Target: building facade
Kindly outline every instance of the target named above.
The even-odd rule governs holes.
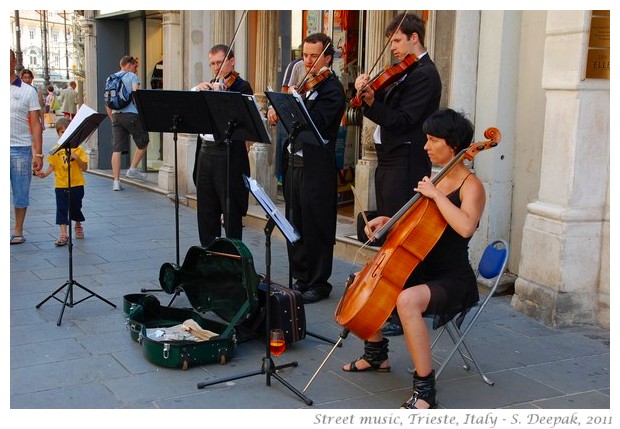
[[[475,141],[484,140],[483,131],[490,126],[501,130],[503,140],[498,147],[477,156],[471,167],[487,187],[487,204],[480,227],[471,244],[471,258],[476,261],[487,243],[500,237],[510,243],[509,271],[517,276],[512,304],[515,308],[551,326],[594,324],[609,327],[610,289],[610,180],[610,150],[609,11],[454,11],[417,11],[427,22],[426,45],[439,70],[444,86],[441,105],[464,111],[476,125]],[[279,88],[283,70],[297,47],[292,11],[205,11],[163,10],[110,12],[84,11],[80,21],[85,53],[85,90],[91,107],[103,112],[102,89],[106,76],[117,70],[120,57],[126,54],[140,57],[140,77],[146,88],[158,63],[163,72],[163,90],[186,90],[209,78],[208,51],[216,43],[228,44],[237,32],[234,47],[237,71],[252,84],[262,110],[266,109],[265,89]],[[385,44],[384,27],[398,11],[303,11],[302,33],[315,30],[327,32],[338,46],[341,62],[335,65],[346,89],[361,64],[368,70]],[[354,182],[365,208],[373,208],[373,178],[376,161],[371,138],[374,125],[347,111],[343,120],[343,184]],[[196,135],[179,133],[175,142],[171,133],[152,134],[147,163],[158,170],[158,187],[172,193],[177,174],[180,196],[190,198],[195,191],[192,179]],[[252,174],[273,198],[277,192],[277,144],[255,143],[251,151]],[[108,124],[88,142],[92,168],[108,168],[111,136]]]
[[[16,55],[21,55],[21,62],[22,68],[30,69],[34,73],[35,79],[33,83],[35,86],[52,85],[59,89],[66,87],[70,81],[81,81],[80,69],[81,55],[77,47],[75,11],[53,10],[27,10],[16,13],[12,11],[10,15],[12,42],[12,46],[16,48]],[[20,39],[18,44],[17,37]]]

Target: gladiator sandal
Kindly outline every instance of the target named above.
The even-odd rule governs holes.
[[[391,366],[383,367],[380,366],[388,359],[388,346],[389,340],[386,338],[378,342],[371,342],[367,340],[364,341],[364,354],[355,361],[351,362],[348,372],[359,372],[371,370],[379,372],[390,372]],[[369,367],[362,369],[358,369],[356,365],[357,362],[362,359],[369,363]]]
[[[435,372],[433,369],[430,374],[424,377],[420,377],[415,371],[413,375],[413,395],[405,402],[401,405],[400,409],[417,409],[416,404],[418,400],[424,400],[429,404],[429,408],[437,408],[438,404],[435,397],[436,393],[435,384]]]

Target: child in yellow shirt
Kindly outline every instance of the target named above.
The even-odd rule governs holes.
[[[82,223],[85,219],[82,210],[82,202],[84,195],[84,189],[85,181],[83,173],[88,167],[88,159],[82,147],[78,146],[77,148],[71,149],[70,162],[72,162],[70,170],[70,190],[68,178],[67,153],[64,149],[48,156],[47,161],[49,165],[47,169],[36,173],[38,177],[43,178],[54,172],[55,177],[56,211],[56,223],[60,228],[60,236],[55,242],[55,246],[63,246],[69,244],[69,237],[67,233],[67,225],[69,225],[69,212],[72,221],[75,221],[75,238],[80,239],[84,238],[84,231]],[[63,135],[70,122],[68,118],[59,118],[56,124],[56,130],[59,138]],[[69,211],[69,190],[71,207]],[[52,151],[57,148],[55,145]]]

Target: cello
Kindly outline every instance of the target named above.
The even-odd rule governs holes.
[[[350,278],[335,313],[336,321],[348,331],[352,332],[362,340],[367,339],[379,330],[391,313],[404,284],[410,275],[436,244],[448,224],[434,202],[418,192],[374,236],[380,239],[386,232],[390,232],[385,242],[375,256],[354,278]],[[487,141],[477,142],[462,150],[430,181],[436,185],[456,164],[466,159],[470,161],[480,152],[497,146],[501,139],[501,132],[496,128],[488,128],[484,134]]]

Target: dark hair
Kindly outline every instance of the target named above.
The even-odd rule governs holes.
[[[29,74],[34,80],[34,75],[32,71],[29,69],[22,69],[19,76],[22,78],[24,74]]]
[[[227,51],[228,53],[228,59],[230,59],[234,58],[234,52],[231,48],[229,52],[229,46],[222,44],[217,44],[210,49],[208,53],[212,55],[218,52],[222,52],[226,55]]]
[[[47,91],[50,92],[54,92],[55,90],[53,86],[51,85],[50,84],[47,88]]]
[[[464,114],[448,108],[437,110],[437,111],[427,118],[423,125],[423,132],[432,136],[444,139],[448,145],[454,149],[456,153],[470,145],[472,141],[474,133],[474,128],[472,122],[466,118]]]
[[[304,39],[304,43],[309,43],[313,44],[321,42],[323,50],[329,43],[329,45],[323,54],[323,56],[331,56],[331,61],[330,59],[329,65],[331,66],[333,61],[333,57],[335,50],[331,38],[323,33],[315,33],[309,35]]]
[[[421,44],[424,45],[425,31],[425,25],[422,19],[413,14],[408,13],[404,20],[403,19],[404,12],[395,16],[391,22],[388,25],[385,32],[385,37],[391,37],[400,24],[400,31],[407,36],[408,40],[414,32],[418,35]]]

